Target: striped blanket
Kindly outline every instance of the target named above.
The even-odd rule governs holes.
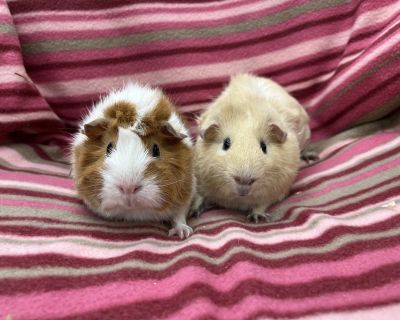
[[[324,319],[396,319],[400,317],[400,132],[398,127],[364,136],[360,128],[355,135],[344,135],[323,147],[320,162],[303,166],[288,198],[273,207],[274,222],[250,225],[239,212],[212,208],[199,218],[188,220],[195,233],[184,241],[167,237],[167,225],[155,223],[140,224],[103,221],[85,208],[78,198],[69,174],[68,143],[78,121],[99,95],[132,79],[162,87],[191,121],[193,134],[196,128],[193,120],[221,90],[233,73],[250,72],[272,78],[287,88],[310,112],[314,142],[320,142],[347,129],[386,117],[386,121],[400,116],[400,3],[396,0],[268,0],[192,1],[160,0],[156,1],[38,0],[0,0],[0,319],[256,319],[279,318]]]

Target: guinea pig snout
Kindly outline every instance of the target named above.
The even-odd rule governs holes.
[[[142,186],[139,184],[118,184],[117,187],[119,191],[123,194],[127,195],[134,194],[138,192],[142,189]]]
[[[251,189],[251,187],[254,183],[256,180],[256,178],[251,176],[245,175],[237,175],[233,176],[233,178],[236,183],[236,187],[238,195],[241,196],[246,196],[250,193]]]
[[[256,178],[248,176],[233,176],[233,177],[235,181],[238,185],[247,186],[251,186],[256,180]]]

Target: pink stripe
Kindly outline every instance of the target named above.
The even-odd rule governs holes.
[[[29,84],[25,82],[23,78],[14,74],[14,81],[6,82],[0,82],[0,91],[3,90],[8,90],[13,89],[18,90],[31,89]],[[26,72],[25,71],[20,75],[26,76]],[[7,72],[9,70],[5,69],[3,69]],[[0,70],[4,70],[2,69],[0,69]]]
[[[27,97],[20,96],[20,97],[15,96],[16,100],[12,104],[8,104],[7,107],[6,113],[9,114],[15,113],[16,114],[20,114],[21,116],[21,120],[24,120],[23,115],[29,112],[33,113],[41,111],[49,111],[49,109],[48,105],[42,106],[43,100],[40,101],[40,104],[35,104],[28,100],[36,100],[38,97],[25,96]],[[27,101],[24,105],[25,99],[29,101]],[[53,115],[54,117],[54,112],[50,111]],[[18,93],[16,90],[15,94],[18,95]],[[2,117],[0,114],[0,118]]]
[[[0,5],[0,20],[3,22],[7,22],[11,24],[12,24],[12,20],[10,16],[10,14],[8,10],[4,10],[5,8]]]
[[[2,69],[6,67],[11,68],[17,68],[19,64],[20,65],[22,61],[21,60],[20,51],[2,51],[1,54],[2,62],[0,66],[1,66],[0,72],[6,72],[7,69]],[[12,43],[7,43],[6,37],[3,37],[0,33],[0,41],[3,45],[10,44],[14,44],[11,42]]]
[[[0,159],[3,159],[9,163],[18,167],[22,169],[32,168],[49,172],[50,173],[64,174],[65,176],[69,175],[69,169],[65,168],[61,168],[55,165],[31,162],[22,157],[18,152],[8,147],[4,146],[0,146]]]
[[[15,35],[16,34],[0,33],[0,40],[2,45],[18,45],[18,42]],[[5,56],[3,52],[2,51],[2,56]],[[8,53],[11,51],[3,51]],[[17,51],[12,51],[15,52]]]
[[[0,180],[0,187],[3,187],[7,189],[11,188],[26,191],[34,191],[45,192],[60,195],[64,195],[76,197],[76,193],[75,189],[55,186],[51,186],[39,183],[27,182],[23,181],[7,180]]]
[[[184,268],[167,278],[155,281],[132,281],[116,282],[98,287],[83,288],[76,290],[60,290],[51,292],[22,295],[15,297],[0,297],[1,309],[12,312],[13,316],[18,318],[33,317],[38,318],[59,317],[87,312],[119,305],[123,305],[148,300],[169,298],[176,293],[193,284],[202,282],[206,279],[210,286],[222,293],[232,290],[241,283],[249,279],[249,274],[253,275],[257,280],[278,285],[294,285],[331,277],[355,277],[363,273],[368,272],[385,265],[398,261],[398,253],[399,247],[360,254],[351,258],[336,262],[315,263],[297,266],[284,269],[269,269],[245,262],[238,263],[221,275],[212,273],[203,268],[192,266]],[[383,289],[375,288],[354,295],[352,291],[324,295],[319,297],[296,299],[284,299],[282,305],[293,311],[304,310],[304,303],[308,306],[323,305],[328,308],[334,306],[343,306],[351,302],[360,301],[358,297],[368,296],[372,303],[380,295],[372,294]],[[400,296],[400,283],[392,283],[393,289],[386,288],[385,298],[394,294]],[[332,296],[341,296],[351,294],[351,299],[332,299]],[[262,300],[274,300],[268,297],[263,297]],[[309,303],[315,301],[314,305]]]
[[[44,185],[48,185],[61,186],[67,188],[74,189],[74,183],[72,179],[68,178],[60,177],[56,177],[48,175],[44,175],[34,174],[19,172],[0,172],[0,179],[19,181],[39,183]]]

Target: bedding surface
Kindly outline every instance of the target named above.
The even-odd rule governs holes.
[[[279,318],[324,319],[396,319],[400,310],[400,126],[367,133],[357,125],[399,119],[400,65],[400,6],[399,1],[289,0],[176,1],[172,0],[148,1],[40,0],[0,0],[0,319],[258,319]],[[231,74],[249,72],[271,78],[283,85],[304,105],[310,115],[314,141],[319,143],[354,126],[354,135],[340,135],[329,144],[323,144],[320,160],[312,164],[304,164],[288,198],[272,207],[273,223],[250,224],[241,213],[212,207],[199,218],[188,220],[195,234],[183,241],[167,236],[168,225],[157,223],[140,224],[104,221],[85,208],[78,198],[71,178],[68,152],[71,135],[89,106],[107,91],[129,81],[138,81],[162,87],[188,119],[192,134],[196,134],[195,118],[226,85]]]

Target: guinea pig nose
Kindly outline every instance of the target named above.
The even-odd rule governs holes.
[[[125,185],[118,185],[118,188],[121,193],[128,194],[133,194],[139,191],[142,187],[141,185],[137,184],[133,185],[129,184]]]
[[[256,180],[255,178],[249,177],[238,176],[234,176],[234,179],[237,184],[244,185],[252,185]]]

